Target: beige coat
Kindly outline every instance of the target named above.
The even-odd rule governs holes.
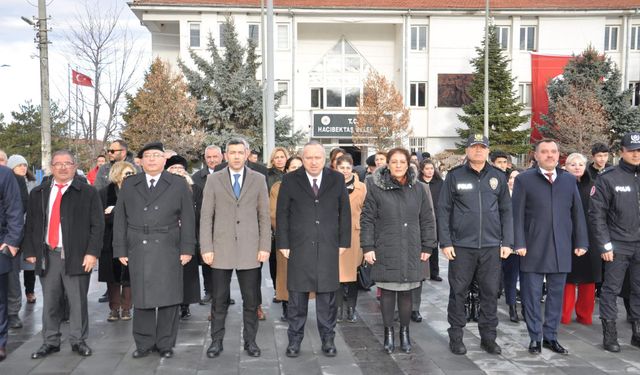
[[[352,282],[357,281],[357,267],[362,264],[363,254],[360,244],[360,217],[366,194],[366,187],[364,183],[358,181],[358,177],[354,174],[356,180],[354,184],[354,191],[349,194],[349,198],[351,210],[351,222],[352,226],[351,245],[339,258],[339,272],[340,282]]]
[[[269,217],[269,200],[266,183],[263,175],[248,168],[244,168],[244,175],[239,200],[234,196],[228,167],[209,175],[204,188],[200,222],[200,246],[202,254],[215,252],[212,268],[219,269],[237,269],[241,270],[258,268],[261,264],[257,260],[258,251],[270,252],[271,244],[271,235]]]

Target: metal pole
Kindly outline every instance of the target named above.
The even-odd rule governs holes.
[[[41,138],[42,168],[46,173],[50,172],[49,168],[51,160],[51,115],[50,106],[49,83],[48,56],[48,47],[46,5],[46,0],[38,0],[38,7],[39,44],[40,54],[40,67],[41,89]]]
[[[274,102],[274,46],[273,29],[274,19],[273,0],[267,0],[267,83],[267,91],[265,100],[266,112],[266,147],[263,151],[263,155],[269,155],[275,146],[275,118],[274,113],[275,109]]]
[[[261,17],[260,34],[261,62],[261,76],[262,104],[262,154],[263,162],[267,165],[269,156],[266,151],[267,149],[267,120],[265,94],[266,96],[266,63],[265,59],[267,55],[266,52],[266,42],[265,17],[264,0],[261,0],[261,8],[260,15]]]
[[[489,0],[486,0],[485,15],[485,49],[484,72],[484,131],[483,133],[485,137],[489,138]]]

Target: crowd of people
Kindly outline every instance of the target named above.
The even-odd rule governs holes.
[[[421,302],[424,280],[439,281],[438,252],[448,260],[449,301],[447,310],[450,352],[464,356],[463,329],[469,320],[477,320],[482,350],[493,355],[502,353],[497,341],[497,301],[503,293],[513,324],[525,320],[530,339],[529,353],[540,354],[543,347],[561,354],[569,354],[556,337],[559,324],[571,324],[575,312],[576,322],[590,326],[598,297],[605,351],[620,352],[616,327],[618,295],[623,296],[632,330],[631,345],[640,347],[640,133],[634,132],[622,136],[619,164],[610,165],[613,156],[606,144],[594,144],[591,162],[579,152],[568,155],[561,166],[559,144],[546,138],[535,143],[532,163],[526,169],[514,167],[508,154],[490,149],[488,138],[473,133],[466,141],[465,160],[442,176],[437,162],[428,153],[418,154],[399,147],[372,155],[359,167],[347,151],[336,147],[327,156],[323,145],[312,140],[293,156],[283,147],[275,147],[265,167],[243,138],[232,138],[223,148],[213,144],[204,150],[204,167],[190,175],[188,161],[157,142],[147,143],[134,155],[123,140],[113,141],[86,175],[80,173],[75,155],[65,149],[53,152],[49,174],[38,185],[24,156],[0,154],[0,361],[6,357],[7,329],[21,329],[22,286],[28,303],[36,303],[34,288],[36,274],[42,286],[42,346],[30,356],[35,360],[60,351],[62,322],[69,321],[68,340],[74,353],[87,357],[93,353],[87,342],[89,323],[87,295],[92,271],[99,262],[98,279],[106,284],[107,322],[131,320],[136,359],[157,352],[162,358],[172,358],[180,320],[191,317],[189,305],[211,303],[211,342],[205,355],[215,359],[223,350],[227,312],[231,304],[230,283],[235,270],[242,299],[244,352],[253,358],[262,355],[256,341],[260,320],[267,319],[262,309],[262,264],[268,263],[274,290],[273,302],[282,304],[281,320],[288,323],[286,356],[299,357],[310,299],[315,299],[318,330],[324,356],[338,355],[334,341],[336,324],[357,322],[358,272],[368,272],[376,284],[383,326],[383,351],[411,353],[410,322],[422,322]],[[200,271],[205,293],[201,298]]]

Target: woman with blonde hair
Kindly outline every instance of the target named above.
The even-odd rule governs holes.
[[[271,192],[271,190],[274,185],[282,180],[282,176],[286,173],[286,165],[289,159],[289,152],[283,147],[278,146],[274,148],[270,156],[267,177],[268,191]],[[272,233],[271,252],[269,260],[269,268],[274,290],[276,289],[277,262],[276,253],[279,253],[275,248],[275,232]],[[273,300],[274,304],[280,302],[278,298],[274,296]],[[275,210],[272,214],[275,215]]]
[[[100,194],[103,205],[105,218],[105,227],[103,241],[103,248],[100,255],[99,280],[107,283],[107,293],[110,312],[106,321],[113,322],[120,320],[131,320],[131,315],[130,310],[132,306],[130,280],[128,267],[121,264],[119,260],[113,258],[113,250],[112,246],[113,236],[113,215],[112,211],[116,204],[120,188],[126,178],[136,173],[135,167],[130,163],[125,161],[121,161],[113,164],[110,169],[109,174],[109,185],[100,190]]]

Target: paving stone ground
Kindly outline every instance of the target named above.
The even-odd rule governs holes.
[[[315,318],[315,307],[312,303],[300,357],[293,359],[285,357],[287,324],[280,322],[281,305],[271,303],[273,290],[267,267],[263,268],[263,296],[267,320],[260,323],[257,343],[263,352],[260,358],[251,358],[243,353],[241,343],[241,300],[237,280],[232,280],[232,296],[238,303],[230,307],[223,353],[217,359],[206,358],[206,349],[210,343],[208,315],[210,305],[191,305],[191,319],[181,322],[174,359],[160,359],[158,355],[136,360],[130,357],[135,348],[131,334],[131,322],[107,322],[108,305],[96,302],[106,287],[97,281],[97,273],[93,274],[89,295],[90,332],[88,342],[94,351],[92,356],[83,358],[72,352],[67,341],[63,341],[61,352],[40,360],[32,360],[29,355],[42,344],[41,330],[42,296],[37,282],[38,302],[34,305],[24,304],[21,312],[24,328],[10,331],[7,359],[0,364],[0,375],[43,374],[185,374],[220,375],[333,374],[337,375],[448,374],[573,374],[579,375],[640,373],[640,349],[630,346],[631,327],[624,319],[624,309],[620,303],[618,328],[622,352],[615,354],[603,351],[601,333],[596,306],[593,326],[585,326],[575,322],[560,328],[558,340],[570,351],[570,356],[562,356],[545,349],[540,356],[531,356],[527,351],[529,340],[524,323],[516,324],[509,322],[507,309],[502,298],[499,302],[498,342],[503,348],[501,356],[488,355],[479,348],[480,340],[476,324],[469,324],[465,330],[465,341],[468,351],[466,356],[454,356],[448,349],[446,310],[448,298],[447,261],[440,259],[442,282],[425,281],[421,310],[424,320],[421,324],[412,323],[410,329],[414,349],[410,355],[398,353],[388,355],[382,352],[382,321],[374,290],[359,294],[357,323],[339,323],[335,340],[339,355],[333,359],[322,356]],[[63,339],[68,330],[63,324]]]

